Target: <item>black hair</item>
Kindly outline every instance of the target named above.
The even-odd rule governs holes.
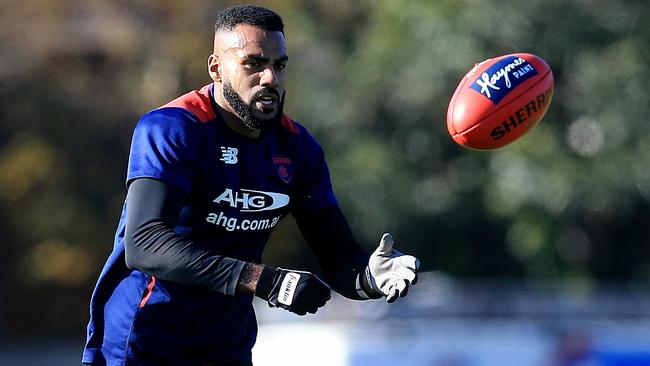
[[[278,31],[284,33],[284,25],[280,16],[273,11],[260,6],[248,5],[237,5],[225,9],[218,13],[215,25],[215,32],[223,30],[230,31],[240,24],[247,24],[255,26],[267,31]]]

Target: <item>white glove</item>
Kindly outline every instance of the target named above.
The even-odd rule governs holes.
[[[420,265],[420,261],[412,255],[405,255],[393,248],[394,244],[393,236],[389,233],[384,233],[376,250],[371,254],[368,265],[365,271],[366,280],[372,289],[379,294],[386,296],[386,300],[389,304],[393,302],[399,297],[403,297],[407,295],[409,287],[417,282],[417,271]]]

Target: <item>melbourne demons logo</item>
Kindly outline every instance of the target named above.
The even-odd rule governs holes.
[[[285,156],[273,156],[273,162],[277,173],[281,180],[285,183],[290,183],[292,176],[292,163],[289,157]]]

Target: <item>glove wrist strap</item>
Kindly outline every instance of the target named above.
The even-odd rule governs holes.
[[[361,300],[366,300],[370,299],[370,298],[364,289],[362,283],[362,279],[364,275],[361,273],[359,273],[356,278],[355,283],[355,289],[358,296],[359,296]]]
[[[273,288],[275,277],[278,271],[276,267],[268,266],[265,265],[259,277],[256,288],[255,295],[261,298],[261,299],[268,300],[270,295]]]
[[[374,288],[373,283],[372,275],[370,271],[369,267],[366,266],[365,270],[357,276],[355,286],[357,294],[361,297],[362,300],[373,299],[378,299],[383,297],[383,294]]]

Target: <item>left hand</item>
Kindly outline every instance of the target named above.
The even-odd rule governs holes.
[[[404,254],[394,249],[394,241],[393,236],[389,233],[384,233],[376,250],[371,254],[365,275],[368,284],[374,292],[386,297],[386,301],[390,303],[394,302],[397,298],[406,296],[410,285],[414,285],[417,281],[417,271],[420,265],[420,261],[413,256]]]

